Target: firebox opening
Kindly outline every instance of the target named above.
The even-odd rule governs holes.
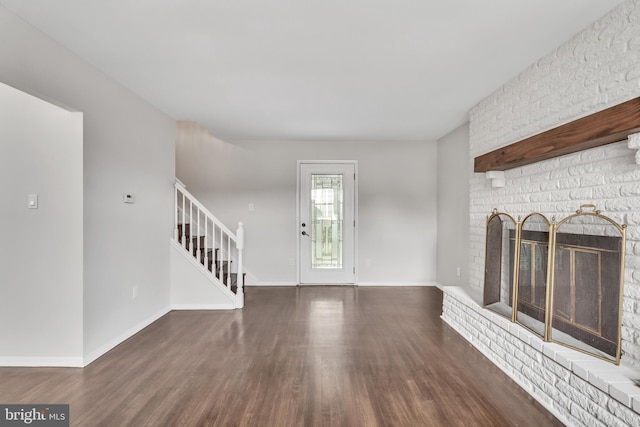
[[[547,341],[553,341],[616,363],[620,360],[620,328],[625,228],[596,212],[585,212],[581,210],[557,224],[550,224],[542,214],[532,214],[520,222],[510,221],[510,216],[494,213],[487,223],[487,243],[484,298],[484,307],[507,317],[536,333]]]

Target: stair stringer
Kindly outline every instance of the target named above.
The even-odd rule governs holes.
[[[236,309],[236,295],[227,288],[220,280],[216,278],[188,251],[173,239],[170,239],[171,281],[171,308],[178,310],[199,310],[203,309],[215,310]]]

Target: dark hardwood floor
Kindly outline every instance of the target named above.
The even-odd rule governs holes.
[[[240,311],[173,311],[85,368],[0,368],[0,403],[70,403],[71,426],[511,426],[558,426],[562,425],[440,319],[443,294],[436,288],[367,288],[325,287],[248,288],[245,308]]]

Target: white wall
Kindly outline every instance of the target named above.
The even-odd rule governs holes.
[[[296,222],[296,169],[298,160],[357,160],[359,171],[359,282],[385,284],[421,284],[434,283],[436,278],[436,199],[437,147],[436,142],[246,142],[226,143],[214,137],[193,123],[179,123],[178,130],[176,162],[176,174],[186,187],[229,227],[233,229],[238,221],[244,221],[246,233],[245,264],[259,284],[293,284],[297,282],[295,265],[289,263],[296,258],[296,241],[298,229]],[[256,211],[249,212],[248,207],[252,202]]]
[[[82,237],[83,222],[82,145],[82,114],[70,112],[0,83],[0,180],[3,184],[0,200],[0,233],[3,242],[0,248],[0,365],[34,365],[47,364],[81,366],[83,346],[82,307],[83,290]],[[27,195],[38,193],[38,209],[28,209]]]
[[[0,81],[30,93],[65,104],[84,114],[84,253],[84,356],[90,360],[167,309],[170,303],[169,268],[169,240],[172,226],[172,185],[174,176],[175,122],[126,89],[116,83],[96,69],[0,6]],[[136,194],[136,204],[126,205],[121,201],[124,192]],[[132,300],[132,289],[138,286],[138,298]]]
[[[473,168],[469,160],[469,124],[465,123],[438,140],[438,167],[437,214],[438,229],[437,252],[437,282],[444,286],[462,286],[468,284],[469,220],[469,180]],[[460,275],[456,274],[460,268]]]
[[[470,154],[471,158],[500,147],[603,109],[640,96],[640,0],[626,2],[531,66],[473,108],[470,113]],[[627,251],[624,290],[622,337],[623,363],[640,365],[640,213],[640,166],[634,163],[635,151],[628,149],[625,141],[505,171],[507,185],[501,189],[494,189],[482,174],[475,174],[471,181],[470,245],[471,249],[470,283],[478,289],[482,286],[484,266],[485,219],[494,207],[516,216],[536,212],[560,219],[572,214],[581,204],[594,203],[606,215],[621,223],[627,223]]]

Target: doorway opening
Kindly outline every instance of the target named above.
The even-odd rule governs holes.
[[[356,267],[357,165],[357,161],[298,161],[297,229],[298,257],[298,284],[356,284]]]

